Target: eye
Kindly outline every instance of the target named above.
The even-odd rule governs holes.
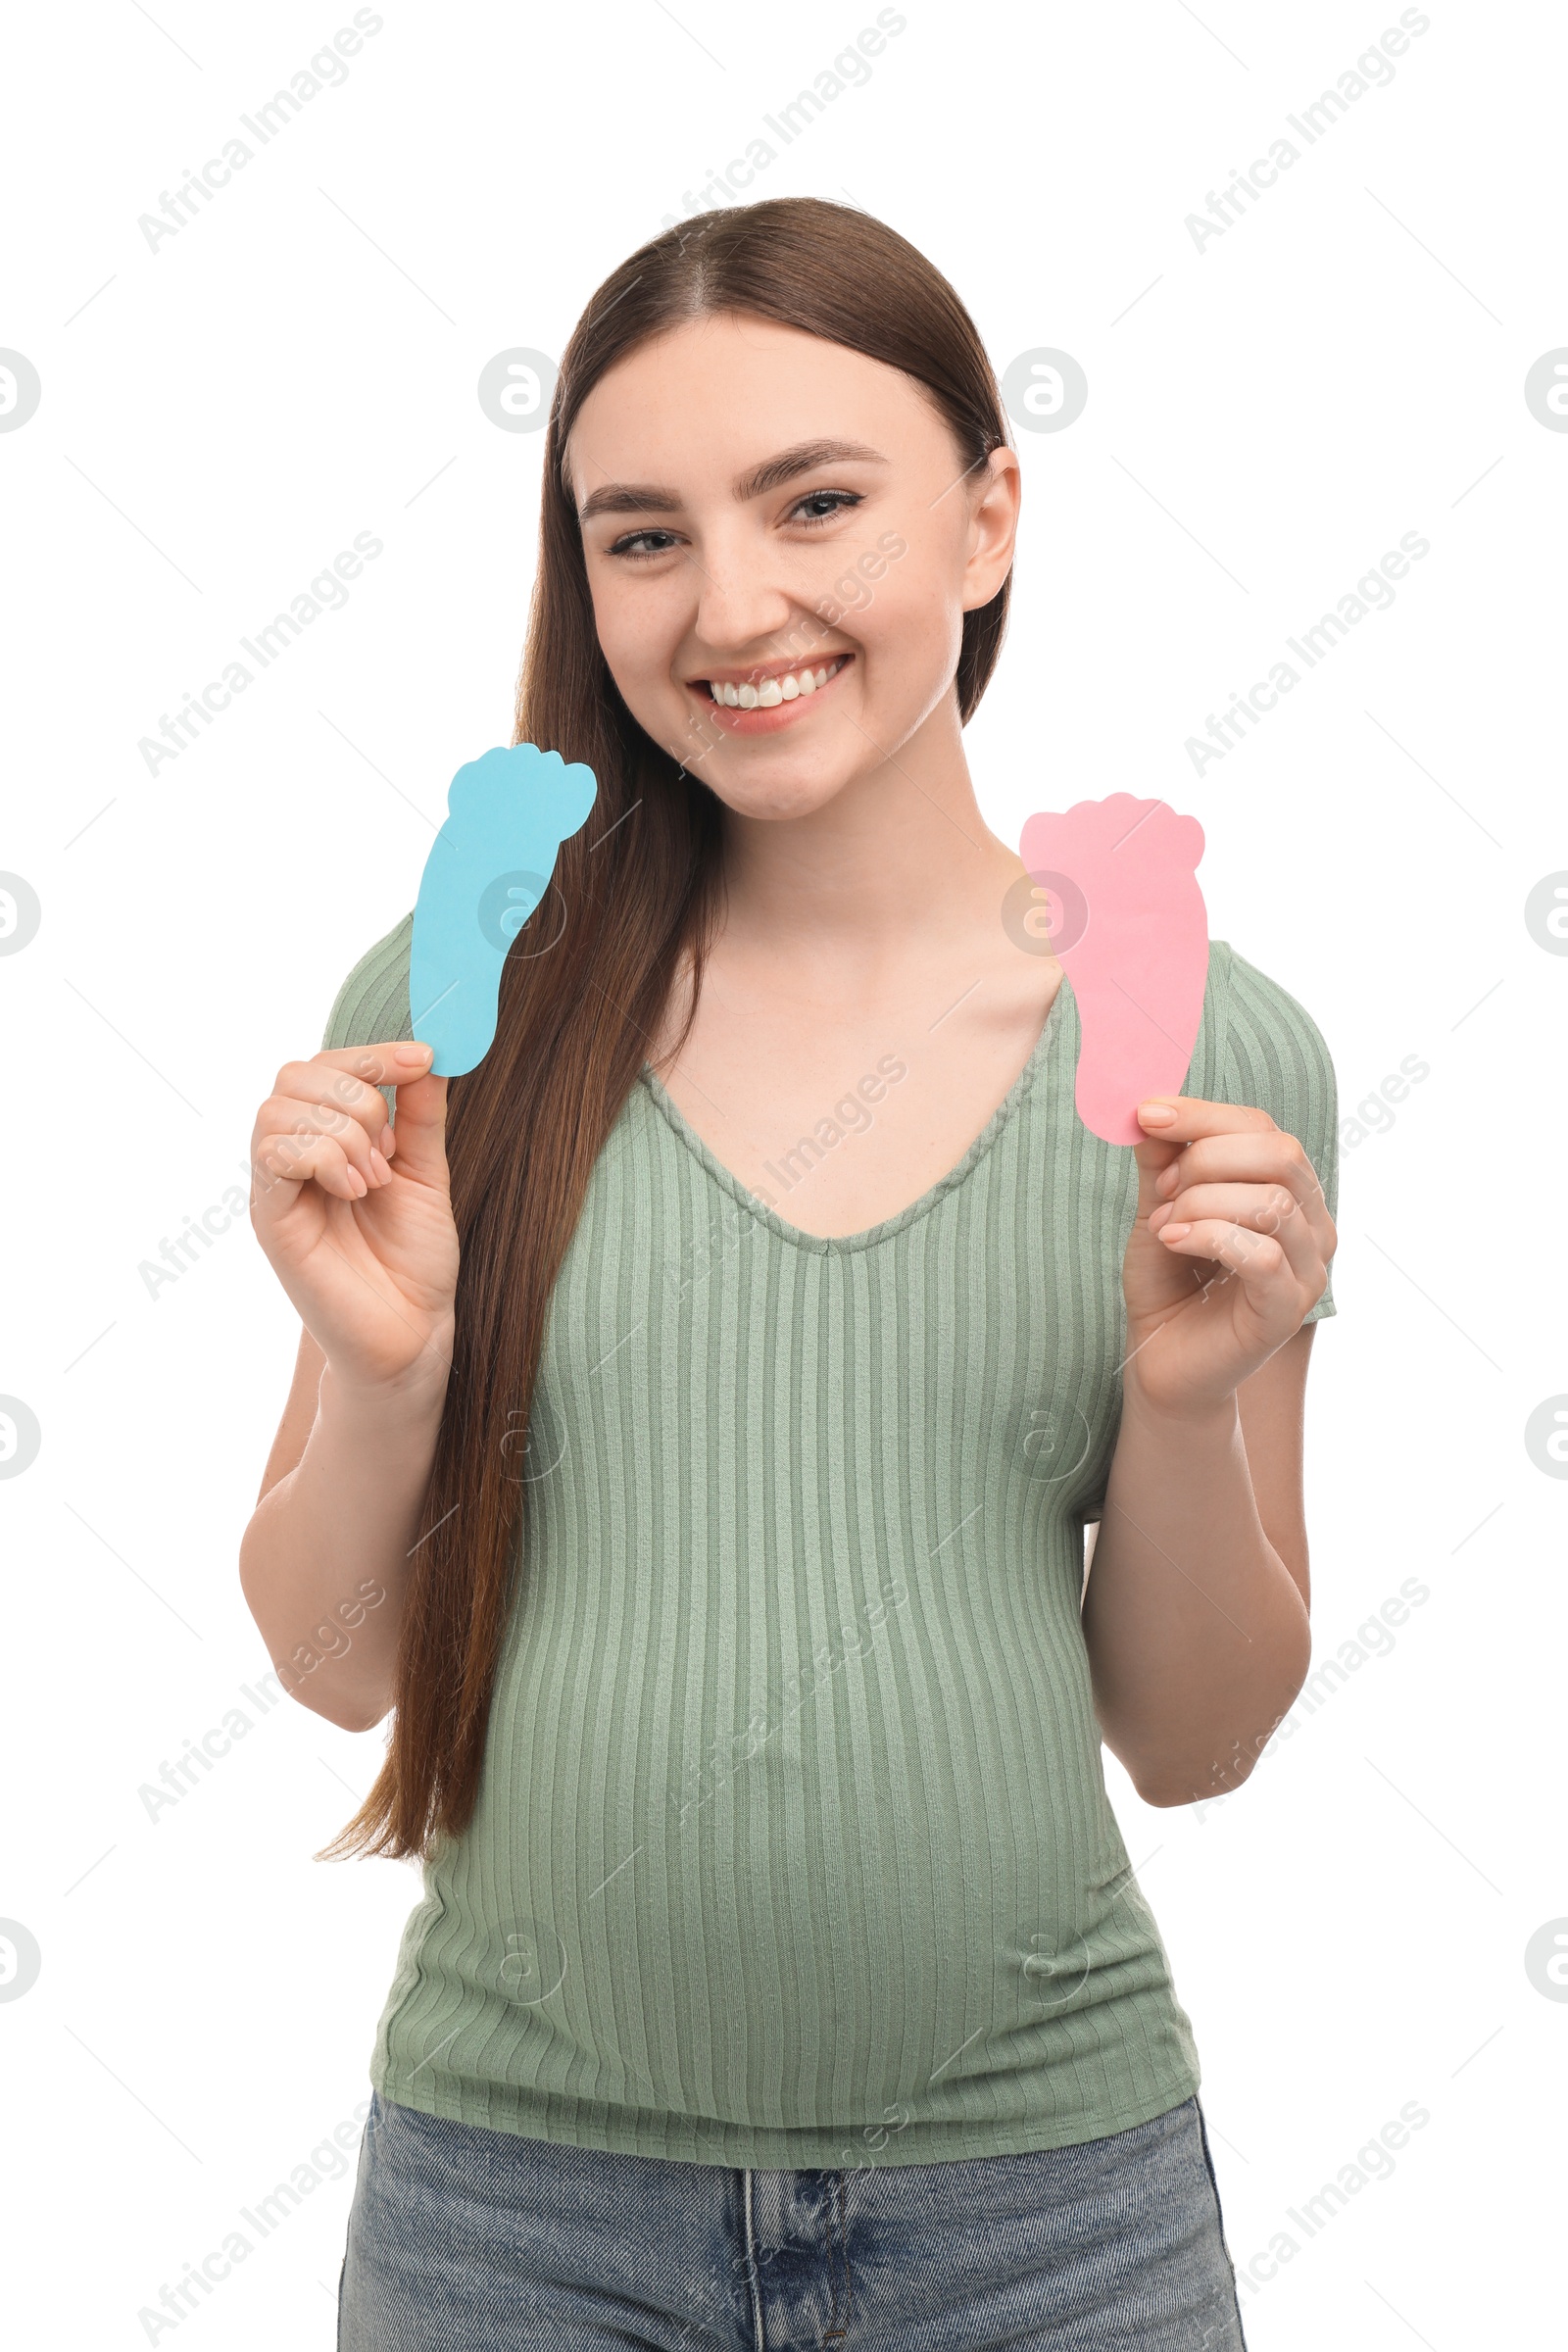
[[[646,559],[664,554],[675,542],[675,533],[650,526],[642,530],[626,534],[612,543],[608,550],[609,554],[615,557],[625,556],[633,560]],[[658,541],[662,545],[645,544]]]
[[[839,513],[848,511],[862,502],[859,494],[844,490],[820,490],[805,495],[791,511],[791,515],[808,527],[819,527]],[[822,510],[826,501],[825,511],[811,513],[801,510],[815,509]]]
[[[862,503],[862,495],[849,490],[825,489],[804,494],[792,505],[787,518],[808,529],[822,528],[838,514]],[[620,535],[607,550],[610,556],[636,562],[662,557],[679,543],[677,534],[656,525]]]

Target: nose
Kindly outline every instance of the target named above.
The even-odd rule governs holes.
[[[703,651],[727,664],[738,664],[750,659],[761,662],[775,658],[791,628],[803,614],[782,584],[770,577],[765,554],[754,545],[733,543],[717,547],[710,542],[692,560],[697,568],[698,594],[694,632]]]

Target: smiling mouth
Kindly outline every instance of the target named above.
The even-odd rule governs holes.
[[[768,710],[810,696],[831,681],[854,656],[842,653],[819,664],[803,666],[758,679],[704,679],[693,681],[694,687],[706,693],[710,701],[720,708],[744,710]]]

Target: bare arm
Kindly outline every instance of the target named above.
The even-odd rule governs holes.
[[[1310,1661],[1307,1547],[1301,1494],[1303,1395],[1313,1334],[1303,1317],[1323,1295],[1337,1238],[1319,1181],[1302,1145],[1258,1107],[1168,1097],[1140,1105],[1139,1202],[1122,1268],[1127,1323],[1122,1417],[1082,1613],[1102,1735],[1149,1803],[1175,1806],[1219,1793],[1242,1783],[1300,1687]]]
[[[403,1043],[329,1051],[283,1067],[258,1116],[253,1144],[252,1226],[304,1324],[293,1382],[240,1550],[240,1585],[284,1688],[310,1709],[349,1730],[370,1729],[392,1706],[402,1623],[450,1371],[458,1251],[444,1144],[446,1081],[427,1072],[428,1048]],[[395,1133],[378,1087],[388,1082],[398,1090]]]
[[[441,1413],[443,1389],[426,1381],[402,1393],[357,1391],[337,1379],[308,1330],[302,1332],[294,1381],[240,1551],[240,1583],[283,1687],[304,1704],[346,1730],[365,1731],[380,1721],[391,1707],[411,1552],[415,1550]]]
[[[1301,1685],[1310,1657],[1308,1560],[1301,1479],[1304,1388],[1314,1327],[1307,1325],[1238,1389],[1232,1403],[1186,1423],[1161,1417],[1130,1399],[1112,1465],[1083,1610],[1097,1709],[1105,1742],[1126,1766],[1146,1802],[1179,1805],[1240,1786]]]

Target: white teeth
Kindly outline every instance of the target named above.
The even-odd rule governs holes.
[[[768,709],[815,692],[842,668],[845,657],[839,657],[815,668],[806,667],[799,672],[767,678],[759,688],[756,684],[709,681],[710,690],[714,702],[728,708],[751,710],[760,708]]]

